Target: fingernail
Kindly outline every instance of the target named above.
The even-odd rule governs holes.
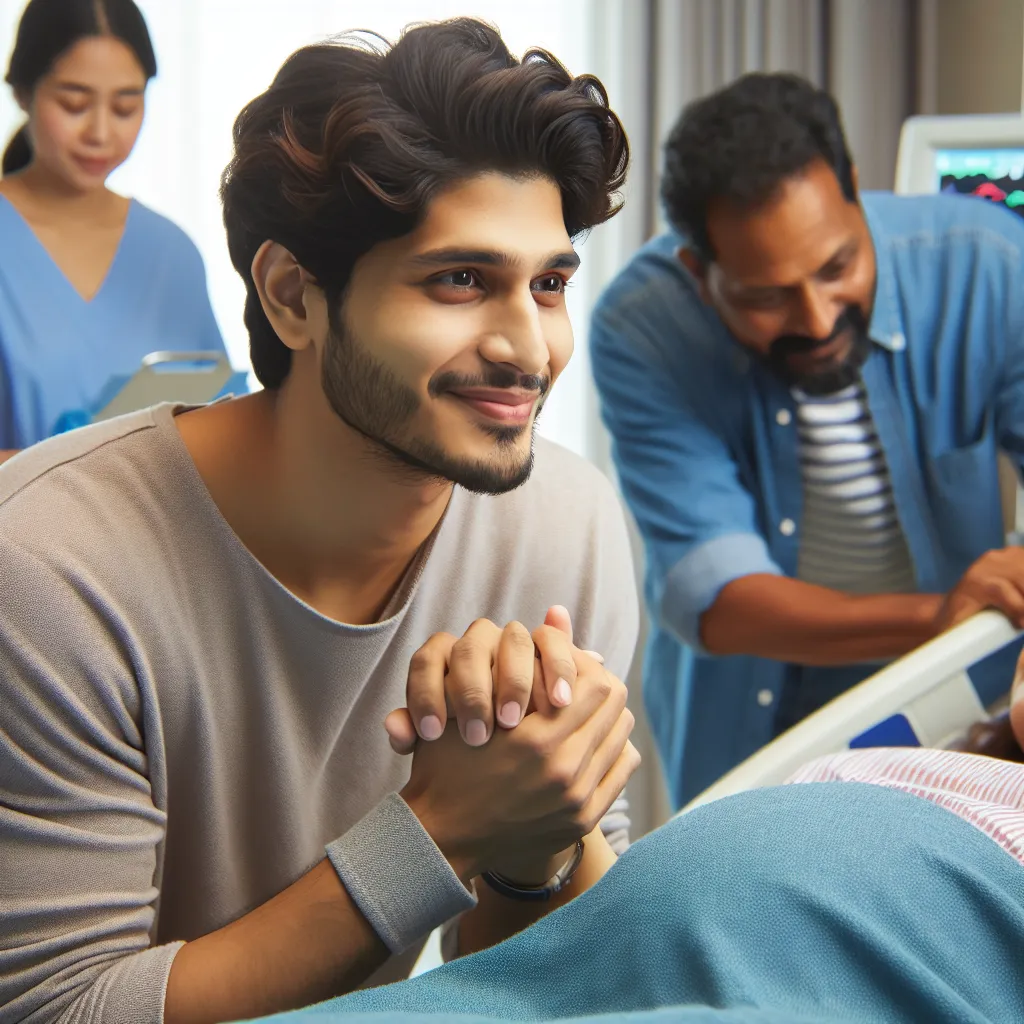
[[[519,704],[513,701],[504,704],[500,709],[498,714],[499,722],[507,728],[513,728],[519,723],[521,715],[521,709]]]
[[[571,703],[572,697],[571,689],[568,682],[563,678],[558,678],[552,692],[552,699],[555,704],[561,706],[566,706]]]
[[[429,715],[421,719],[419,732],[422,738],[429,741],[436,740],[442,735],[443,729],[439,718],[433,715]]]
[[[599,652],[587,650],[584,650],[583,653],[588,656],[597,661],[601,664],[604,664],[604,657]]]
[[[480,746],[487,742],[487,729],[486,725],[482,720],[476,719],[472,719],[466,723],[464,733],[465,741],[472,746]]]

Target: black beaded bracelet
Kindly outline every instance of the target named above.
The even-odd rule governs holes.
[[[573,854],[565,865],[550,879],[544,885],[537,887],[527,887],[511,881],[493,872],[484,872],[481,877],[495,891],[508,898],[523,901],[547,901],[567,886],[581,863],[584,852],[583,840],[578,840]]]

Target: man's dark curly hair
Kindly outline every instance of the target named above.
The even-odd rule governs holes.
[[[851,161],[837,105],[828,93],[795,74],[754,73],[743,76],[728,86],[687,106],[666,142],[662,197],[670,224],[685,237],[702,258],[709,261],[714,257],[707,230],[707,211],[712,201],[722,199],[753,208],[769,200],[786,180],[801,173],[815,161],[823,160],[834,170],[847,201],[857,201]]]

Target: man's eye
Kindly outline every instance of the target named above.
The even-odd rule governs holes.
[[[819,276],[822,280],[833,281],[840,279],[845,273],[848,265],[844,262],[836,262],[828,265],[821,270]]]
[[[784,302],[784,297],[777,293],[764,293],[740,296],[735,303],[743,308],[755,310],[765,310],[779,308]]]
[[[467,290],[472,288],[478,284],[477,277],[472,271],[466,270],[457,270],[444,275],[438,279],[441,283],[449,285],[457,289],[463,290]]]
[[[540,291],[558,293],[564,291],[566,284],[565,280],[559,275],[549,275],[538,279],[535,283],[535,288]]]

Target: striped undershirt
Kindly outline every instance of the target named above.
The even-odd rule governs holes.
[[[888,787],[926,799],[955,814],[982,831],[1024,865],[1024,765],[963,752],[921,748],[880,748],[848,751],[817,759],[802,768],[788,781],[792,783],[828,782],[860,782]]]
[[[803,484],[803,523],[799,547],[797,577],[801,580],[851,594],[914,592],[916,588],[911,559],[896,511],[888,468],[874,425],[863,384],[859,382],[839,392],[825,396],[810,396],[795,390],[800,461]]]

